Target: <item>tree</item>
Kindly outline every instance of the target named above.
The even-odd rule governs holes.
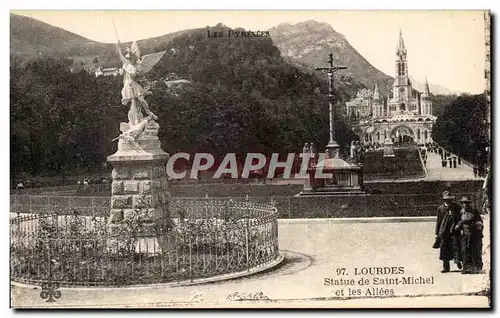
[[[490,142],[487,137],[486,116],[486,100],[484,94],[476,95],[468,95],[464,94],[456,98],[444,108],[443,114],[438,118],[433,126],[432,137],[434,141],[469,161],[476,164],[484,164],[487,159],[485,151]]]
[[[459,96],[455,95],[431,95],[432,109],[433,113],[432,115],[439,117],[442,115],[447,105],[448,105]]]
[[[119,85],[111,80],[103,81],[94,78],[85,71],[71,73],[69,69],[71,61],[40,57],[23,62],[12,60],[10,85],[11,95],[11,170],[15,179],[15,173],[28,172],[32,175],[55,173],[63,174],[79,165],[92,168],[100,164],[111,151],[113,146],[110,141],[116,133],[117,112],[112,106],[115,100],[119,101]],[[113,123],[108,123],[111,119]]]

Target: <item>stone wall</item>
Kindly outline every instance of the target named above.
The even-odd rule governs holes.
[[[179,186],[171,185],[169,189],[172,196],[181,197],[203,197],[207,194],[211,197],[233,197],[244,196],[247,194],[251,197],[293,196],[299,193],[303,189],[303,185],[264,185],[228,184],[215,184],[211,185],[183,185]],[[468,181],[430,181],[398,182],[365,182],[365,191],[369,194],[419,194],[424,193],[435,194],[439,194],[446,190],[456,193],[474,192],[479,190],[482,185],[483,181],[479,180],[472,180]]]
[[[466,181],[420,181],[399,183],[397,182],[365,182],[365,192],[373,194],[408,194],[429,193],[440,194],[444,191],[447,190],[453,193],[457,193],[476,192],[482,187],[483,181],[479,180],[470,180]]]
[[[434,216],[436,208],[441,202],[441,193],[446,190],[450,191],[456,196],[466,195],[475,201],[475,206],[479,205],[479,198],[477,194],[482,185],[482,181],[421,181],[400,183],[396,182],[371,182],[365,184],[366,195],[358,196],[303,196],[297,197],[293,196],[302,190],[302,186],[296,185],[238,185],[184,186],[170,188],[174,198],[179,197],[200,197],[207,194],[211,197],[232,197],[236,199],[240,198],[247,194],[254,200],[264,203],[273,200],[277,205],[280,218],[316,218],[339,217],[380,217],[403,216]]]
[[[292,197],[287,200],[282,201],[276,200],[278,203],[279,218],[340,218],[363,217],[393,217],[435,216],[437,207],[442,203],[440,194],[416,194],[414,195],[380,195],[350,196],[320,197],[315,196],[309,197]],[[479,201],[478,195],[473,193],[460,193],[460,195],[466,195],[474,201],[476,208]]]

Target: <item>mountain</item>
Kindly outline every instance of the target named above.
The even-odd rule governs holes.
[[[10,55],[25,57],[29,57],[41,54],[51,57],[60,57],[69,58],[86,65],[91,65],[97,56],[100,64],[119,64],[119,60],[116,54],[115,44],[96,42],[66,30],[51,25],[29,17],[15,14],[10,14]],[[137,41],[142,53],[145,54],[162,51],[165,46],[177,36],[191,30],[183,30],[160,36]],[[124,42],[123,45],[130,45],[132,42]]]
[[[333,29],[329,24],[310,20],[292,25],[288,23],[281,24],[269,30],[272,40],[286,58],[295,64],[299,67],[305,67],[311,70],[317,67],[321,67],[326,66],[329,53],[333,53],[334,65],[340,65],[347,66],[347,69],[340,72],[362,83],[367,87],[373,89],[374,83],[378,81],[380,90],[386,93],[392,88],[393,78],[380,71],[373,66],[360,54],[352,47],[344,36]]]
[[[280,50],[285,58],[291,63],[302,69],[311,71],[317,67],[326,66],[329,53],[333,53],[334,60],[334,64],[346,66],[349,68],[338,72],[351,77],[356,81],[363,83],[368,88],[373,89],[374,83],[378,82],[380,88],[387,97],[391,91],[394,78],[385,74],[373,66],[358,52],[352,47],[344,36],[336,31],[328,24],[311,20],[292,25],[288,23],[284,23],[270,29],[269,31],[274,43]],[[429,83],[430,89],[433,94],[449,95],[458,93],[441,86]],[[413,87],[422,92],[424,88],[424,84],[412,79]]]
[[[460,95],[461,93],[462,92],[453,91],[445,87],[431,83],[429,83],[429,88],[431,93],[435,95]],[[410,75],[410,79],[412,83],[413,88],[421,92],[423,92],[425,85],[425,84],[416,80],[411,76]]]
[[[269,30],[273,43],[279,48],[285,61],[291,63],[303,71],[310,73],[314,68],[325,64],[329,53],[334,53],[334,63],[345,65],[347,69],[336,74],[336,78],[340,79],[340,83],[335,84],[345,89],[360,82],[370,89],[377,81],[381,90],[386,94],[391,90],[393,78],[381,72],[374,67],[351,46],[344,36],[334,31],[329,24],[309,20],[294,25],[290,24],[281,24]],[[87,66],[91,66],[97,56],[100,65],[119,66],[119,61],[116,55],[114,43],[100,43],[29,17],[10,13],[10,54],[25,57],[41,54],[54,57],[63,57],[70,58]],[[193,29],[189,29],[137,41],[143,54],[161,51],[176,37],[193,31]],[[435,94],[458,94],[444,87],[430,83],[431,92]],[[414,85],[417,90],[423,91],[423,84],[413,80]],[[318,76],[325,78],[324,74],[316,72]],[[123,45],[130,45],[129,41]]]
[[[80,55],[99,55],[102,51],[106,51],[113,48],[113,44],[106,44],[93,41],[68,31],[22,15],[10,14],[10,55],[31,56],[36,55],[40,53],[45,55],[61,57]]]

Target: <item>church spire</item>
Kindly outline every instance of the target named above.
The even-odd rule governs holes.
[[[425,80],[424,89],[423,96],[427,97],[430,96],[430,91],[428,81],[426,76]]]
[[[399,39],[397,50],[397,55],[400,56],[405,56],[406,54],[406,49],[404,43],[403,37],[402,35],[402,31],[400,28]]]
[[[378,85],[378,81],[377,83],[376,81],[373,95],[373,99],[375,100],[379,100],[380,98],[380,94]]]

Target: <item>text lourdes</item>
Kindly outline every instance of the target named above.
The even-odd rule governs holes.
[[[356,267],[354,269],[354,275],[379,275],[400,274],[404,274],[405,270],[404,271],[404,267],[364,267],[360,268]]]

